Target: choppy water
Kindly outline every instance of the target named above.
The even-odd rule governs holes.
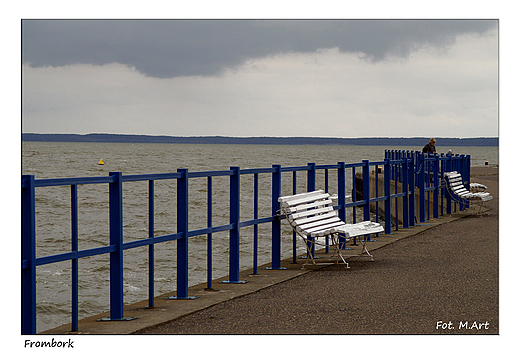
[[[187,168],[191,171],[228,170],[230,166],[238,166],[242,169],[270,167],[274,163],[285,167],[303,166],[310,162],[318,164],[355,163],[364,160],[383,161],[385,146],[338,146],[228,145],[81,143],[58,143],[24,142],[22,148],[22,174],[34,174],[36,179],[66,177],[105,176],[112,171],[121,171],[124,175],[175,172],[179,168]],[[37,257],[71,251],[70,212],[70,187],[42,187],[36,189]],[[71,274],[70,261],[37,267],[37,332],[43,331],[70,322],[71,302]],[[108,184],[78,185],[79,229],[79,250],[109,245],[108,196]],[[109,255],[79,259],[79,306],[80,318],[100,313],[109,310]],[[124,242],[148,238],[148,182],[130,182],[123,185]],[[124,296],[127,304],[148,298],[148,247],[124,251]],[[176,180],[155,181],[155,236],[176,233]],[[155,245],[155,295],[176,291],[176,241]],[[206,178],[190,179],[190,229],[206,228]],[[190,285],[206,282],[206,236],[190,237],[189,271]],[[213,226],[229,224],[229,177],[213,177]],[[213,279],[228,275],[228,260],[229,238],[227,232],[213,235]],[[498,164],[498,147],[458,147],[455,153],[472,155],[472,165]],[[253,219],[253,177],[244,174],[241,178],[241,220]],[[259,217],[270,216],[271,175],[259,176]],[[253,227],[241,228],[241,268],[252,268]],[[259,225],[259,264],[270,262],[270,225]],[[292,256],[292,238],[285,238],[282,243],[282,258]],[[284,181],[283,193],[292,194],[291,176]],[[304,174],[298,176],[300,191],[304,191],[306,178]],[[322,173],[317,178],[317,186],[324,186],[324,177]],[[421,147],[389,147],[393,149],[417,150]],[[331,172],[329,183],[333,193],[335,177]],[[106,165],[97,165],[101,158]]]

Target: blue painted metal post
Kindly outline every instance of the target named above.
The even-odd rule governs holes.
[[[188,296],[188,230],[189,190],[188,185],[189,187],[188,169],[177,169],[177,172],[181,174],[181,177],[177,179],[177,233],[182,235],[177,241],[177,296],[168,297],[167,299],[182,300],[192,299],[197,298]]]
[[[316,174],[315,163],[308,163],[309,170],[307,172],[307,192],[311,192],[316,190]],[[307,243],[308,247],[308,251],[310,247],[310,249],[313,257],[314,257],[315,249],[315,243],[311,243],[309,240]],[[308,238],[308,240],[313,238],[310,237],[306,237]],[[311,257],[308,254],[307,257]]]
[[[307,180],[307,192],[311,192],[316,190],[316,174],[315,163],[308,163]]]
[[[71,260],[71,268],[72,266],[71,274],[72,288],[71,292],[72,312],[72,331],[78,331],[79,325],[79,303],[78,299],[79,295],[79,283],[78,260],[76,257]],[[71,248],[73,253],[78,251],[78,199],[77,185],[71,185],[71,236],[72,242]]]
[[[385,206],[385,234],[391,234],[391,203],[390,199],[391,191],[391,172],[390,159],[385,159],[384,164],[384,194],[385,198],[384,202]]]
[[[362,174],[363,182],[363,199],[365,202],[363,206],[364,221],[368,221],[371,219],[370,216],[370,187],[369,164],[369,160],[363,160]],[[370,235],[365,236],[365,240],[370,241],[371,239]]]
[[[452,200],[451,195],[449,191],[449,187],[447,181],[445,181],[446,185],[446,213],[451,215],[452,211]],[[446,172],[450,172],[454,170],[452,170],[453,155],[449,155],[449,159],[446,162]],[[444,177],[443,175],[443,179],[445,179]]]
[[[362,161],[363,165],[362,169],[363,185],[363,199],[365,202],[363,206],[364,218],[365,222],[370,220],[370,189],[369,166],[369,162],[368,160],[364,160]]]
[[[207,288],[212,290],[212,268],[213,270],[212,263],[212,233],[208,233],[207,236]],[[212,227],[212,177],[208,175],[207,180],[207,227],[210,228]]]
[[[154,308],[154,258],[154,244],[150,244],[148,249],[149,259],[149,298],[149,303],[148,308]],[[154,180],[149,180],[149,231],[148,238],[153,239],[155,234],[154,229]]]
[[[419,189],[419,199],[420,207],[419,205],[420,222],[425,222],[425,186],[426,170],[424,156],[423,154],[422,154],[418,156],[421,162],[422,171],[423,172],[419,171],[418,185]]]
[[[470,190],[470,186],[469,185],[471,180],[470,176],[471,162],[470,155],[465,155],[463,159],[463,163],[464,169],[463,168],[464,174],[464,181],[466,181],[466,186],[468,190]],[[467,200],[466,205],[465,207],[468,208],[470,207],[469,200]]]
[[[253,275],[258,275],[258,224],[254,224],[253,248]],[[259,201],[258,190],[259,186],[258,179],[258,173],[254,173],[254,181],[253,194],[254,192],[253,200],[253,206],[254,211],[253,213],[253,217],[256,221],[258,218],[258,209]]]
[[[110,172],[109,174],[114,180],[109,185],[109,215],[110,245],[115,247],[115,251],[110,253],[110,317],[99,319],[103,321],[112,321],[129,320],[134,318],[125,318],[123,315],[124,311],[123,288],[123,231],[122,176],[122,172]]]
[[[356,185],[356,169],[354,166],[352,169],[352,193],[351,191],[352,200],[353,202],[357,202]],[[352,210],[352,223],[354,223],[355,224],[357,220],[356,208],[355,206]],[[354,237],[354,241],[353,244],[356,245],[356,240]]]
[[[230,244],[229,267],[229,280],[222,282],[227,283],[244,283],[248,281],[239,281],[239,273],[240,267],[239,263],[240,235],[240,225],[239,227],[240,219],[240,167],[231,167],[232,173],[230,177],[230,223],[232,227],[229,233]]]
[[[272,226],[272,259],[271,266],[264,269],[271,270],[282,270],[287,268],[281,266],[281,219],[277,217],[280,209],[280,204],[277,199],[281,196],[281,165],[273,165],[272,182],[272,214],[275,218],[273,219]]]
[[[404,160],[402,164],[401,163],[402,177],[402,191],[405,195],[403,197],[403,228],[409,228],[409,200],[408,195],[409,191],[408,174],[408,163],[406,158],[404,158]]]
[[[21,283],[21,331],[23,335],[36,334],[36,267],[35,263],[36,255],[36,248],[35,233],[36,229],[35,208],[35,184],[33,175],[22,175],[21,203],[22,207],[21,225],[22,235],[22,261],[27,260],[27,266],[22,268]]]
[[[292,236],[292,240],[293,258],[292,263],[295,264],[297,263],[297,259],[296,261],[297,255],[296,256],[297,250],[297,236],[295,231],[293,229]],[[297,172],[295,171],[293,171],[293,195],[297,194]]]
[[[410,153],[408,160],[408,178],[409,200],[408,207],[409,209],[409,225],[414,227],[415,223],[415,171],[414,160]]]
[[[109,193],[110,237],[110,244],[116,247],[116,250],[110,254],[110,319],[113,320],[123,319],[123,313],[123,250],[122,246],[123,242],[123,220],[122,197],[122,172],[110,172],[109,175],[114,177],[115,181],[109,184]]]
[[[435,160],[433,163],[434,184],[433,203],[433,218],[438,218],[439,216],[439,163],[439,155],[435,155]]]
[[[345,208],[346,201],[346,181],[345,166],[345,162],[338,162],[339,167],[338,170],[338,205],[339,207],[338,212],[338,216],[342,221],[346,222],[346,206]],[[339,236],[340,248],[342,249],[346,249],[346,238]]]

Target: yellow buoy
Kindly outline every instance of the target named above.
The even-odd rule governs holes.
[[[98,164],[99,165],[104,165],[104,163],[102,159],[101,158]]]

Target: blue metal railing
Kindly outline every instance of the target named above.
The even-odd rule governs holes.
[[[244,283],[239,279],[240,263],[240,229],[253,225],[253,274],[258,273],[258,225],[271,223],[271,269],[281,269],[281,251],[282,233],[278,199],[281,194],[298,194],[297,172],[306,172],[306,191],[317,190],[317,174],[324,174],[324,190],[328,191],[331,184],[330,171],[336,171],[335,184],[338,202],[334,207],[342,220],[347,221],[347,209],[351,209],[352,223],[357,223],[357,208],[362,208],[363,220],[371,220],[371,211],[375,210],[375,220],[380,221],[378,203],[385,203],[384,227],[387,234],[392,231],[390,204],[393,199],[402,201],[406,217],[403,221],[403,228],[414,226],[414,187],[424,182],[425,178],[417,178],[422,174],[417,166],[426,164],[428,168],[419,168],[428,171],[432,165],[435,173],[437,164],[430,164],[439,161],[443,162],[442,172],[460,161],[460,167],[469,182],[469,165],[465,165],[464,160],[441,157],[428,157],[387,151],[383,162],[370,162],[366,160],[360,163],[348,164],[341,162],[330,165],[317,165],[311,162],[307,166],[289,167],[274,165],[270,168],[242,169],[235,167],[222,171],[191,172],[186,169],[178,169],[176,173],[158,174],[124,175],[120,172],[112,172],[106,177],[67,178],[53,179],[37,179],[32,175],[23,175],[21,180],[22,218],[22,334],[36,334],[36,267],[64,261],[71,261],[72,276],[71,287],[72,308],[71,331],[79,331],[78,302],[78,260],[90,256],[110,254],[110,316],[105,320],[128,320],[124,315],[123,278],[123,267],[124,251],[135,248],[148,247],[148,281],[149,307],[154,307],[154,256],[156,244],[177,240],[177,287],[175,299],[190,299],[188,292],[188,278],[189,258],[188,239],[195,236],[205,235],[207,239],[207,287],[212,288],[212,245],[214,233],[228,231],[229,238],[229,283]],[[71,230],[72,246],[71,251],[36,258],[36,230],[35,189],[50,186],[70,186],[71,209]],[[109,184],[109,222],[110,242],[107,246],[78,250],[78,200],[77,185]],[[123,243],[123,183],[148,180],[148,198],[149,224],[148,237]],[[155,204],[154,199],[155,183],[159,180],[175,180],[177,195],[177,233],[155,236],[154,227]],[[189,230],[189,180],[196,178],[207,178],[206,190],[207,222],[206,228]],[[212,195],[213,178],[218,176],[229,177],[229,224],[213,226]],[[241,178],[245,175],[253,175],[253,219],[241,221]],[[259,174],[271,174],[271,215],[259,217]],[[363,184],[361,201],[356,199],[356,169],[361,172]],[[378,196],[378,185],[379,167],[384,167],[384,196]],[[346,202],[348,168],[352,173],[352,202]],[[390,182],[398,176],[403,185],[401,191],[395,190],[392,194]],[[370,197],[370,169],[375,173],[376,190],[374,196]],[[439,191],[439,178],[434,178],[433,186],[423,186],[423,191]],[[289,173],[292,181],[292,189],[288,190],[281,183]],[[293,262],[296,262],[296,237],[293,231]]]
[[[470,205],[457,204],[453,202],[443,177],[445,172],[456,171],[460,172],[462,176],[464,185],[469,189],[470,177],[470,169],[471,155],[458,155],[430,154],[400,150],[385,150],[385,158],[393,160],[396,159],[412,159],[415,167],[414,180],[415,185],[419,190],[420,196],[420,200],[427,202],[420,205],[419,219],[422,223],[431,216],[436,219],[439,215],[449,214],[466,208]],[[402,174],[399,167],[393,166],[391,176],[391,180],[402,182]]]

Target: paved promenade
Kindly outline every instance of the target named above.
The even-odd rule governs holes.
[[[482,217],[468,216],[460,218],[441,218],[442,223],[427,220],[428,227],[413,227],[409,235],[373,251],[376,262],[350,261],[351,269],[346,270],[343,265],[334,265],[312,271],[245,295],[228,300],[168,322],[139,331],[138,334],[457,334],[499,334],[498,245],[498,167],[472,167],[472,180],[487,185],[494,199],[486,204],[490,214]],[[392,236],[380,236],[382,240]]]

